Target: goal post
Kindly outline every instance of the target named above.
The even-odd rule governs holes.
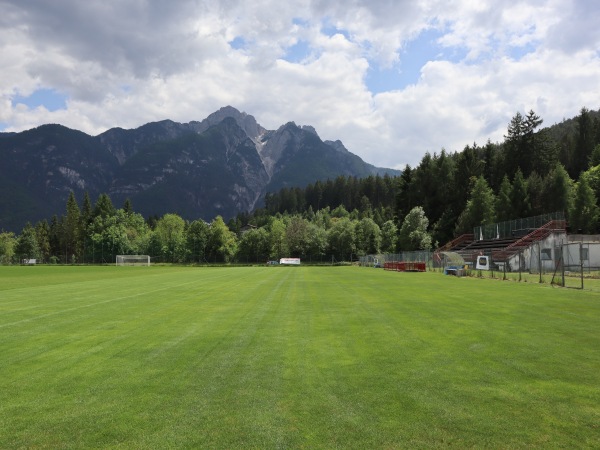
[[[116,266],[150,266],[150,255],[116,255]]]

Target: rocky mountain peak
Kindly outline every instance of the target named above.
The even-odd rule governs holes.
[[[212,126],[214,126],[220,123],[225,119],[229,117],[233,118],[237,123],[245,132],[249,138],[256,142],[257,142],[260,136],[266,131],[263,127],[259,125],[254,117],[231,106],[226,106],[221,108],[217,111],[209,115],[207,118],[200,122],[189,122],[192,129],[198,133],[202,133]]]
[[[300,128],[304,131],[306,131],[311,133],[317,136],[318,136],[318,134],[316,130],[313,126],[308,125],[304,125]]]
[[[349,152],[340,140],[330,141],[331,140],[327,140],[323,142],[336,150],[343,153],[349,153]]]

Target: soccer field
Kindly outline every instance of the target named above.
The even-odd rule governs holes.
[[[150,267],[36,267],[0,267],[0,448],[369,448],[489,447],[494,448],[566,447],[600,447],[600,296],[595,293],[534,284],[450,277],[435,273],[398,273],[357,267],[259,267],[237,268]]]

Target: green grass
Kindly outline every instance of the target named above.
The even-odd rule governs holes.
[[[556,284],[558,287],[562,281],[562,277],[560,272],[556,273],[548,272],[542,274],[540,278],[540,273],[534,273],[524,272],[520,273],[516,272],[504,273],[500,271],[471,270],[467,276],[482,278],[491,278],[506,281],[514,281],[528,283],[539,283]],[[600,274],[596,271],[584,271],[583,278],[583,289],[600,292]],[[582,289],[582,280],[581,273],[571,271],[566,274],[565,279],[565,287],[576,289]]]
[[[600,447],[600,298],[597,293],[551,287],[547,285],[444,276],[438,273],[399,273],[355,267],[320,268],[310,267],[196,268],[183,267],[0,267],[0,448],[402,448],[469,447],[473,448]]]

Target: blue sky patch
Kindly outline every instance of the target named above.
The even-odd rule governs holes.
[[[535,43],[529,43],[525,45],[518,47],[511,47],[509,51],[509,56],[514,60],[518,61],[528,54],[535,52],[536,48]]]
[[[366,77],[366,85],[373,94],[393,90],[401,90],[418,82],[421,75],[421,70],[428,61],[448,61],[452,63],[459,63],[464,61],[467,56],[468,49],[463,47],[444,47],[436,42],[444,34],[443,30],[433,28],[421,32],[417,38],[406,43],[399,53],[399,62],[390,68],[383,68],[370,60],[370,67]]]
[[[296,17],[292,19],[292,23],[296,25],[298,25],[302,27],[308,27],[310,23],[308,20]]]
[[[382,69],[372,62],[367,73],[365,82],[370,92],[374,94],[400,89],[405,86],[401,84],[402,77],[397,66],[392,68]]]
[[[13,98],[12,103],[13,107],[20,103],[26,105],[28,108],[33,109],[43,105],[47,110],[51,112],[62,109],[66,109],[66,104],[67,96],[53,89],[42,88],[35,91],[30,95],[26,97],[18,95]]]
[[[346,39],[350,41],[351,39],[350,35],[347,30],[340,29],[335,26],[330,24],[326,21],[324,25],[321,29],[321,32],[326,35],[330,37],[335,36],[333,35],[339,34],[343,35]]]
[[[306,59],[311,53],[311,48],[307,41],[301,40],[295,44],[287,48],[286,55],[282,58],[292,63],[299,63]]]
[[[237,50],[246,48],[246,41],[243,37],[239,36],[238,36],[233,39],[233,40],[229,42],[229,44],[232,48]]]
[[[393,90],[399,90],[418,82],[421,69],[428,61],[432,61],[444,58],[443,48],[435,42],[442,34],[439,30],[431,29],[423,32],[415,39],[406,43],[405,47],[400,52],[400,61],[391,68],[382,68],[373,62],[371,62],[369,72],[367,73],[366,82],[367,86],[372,93],[378,93]]]

